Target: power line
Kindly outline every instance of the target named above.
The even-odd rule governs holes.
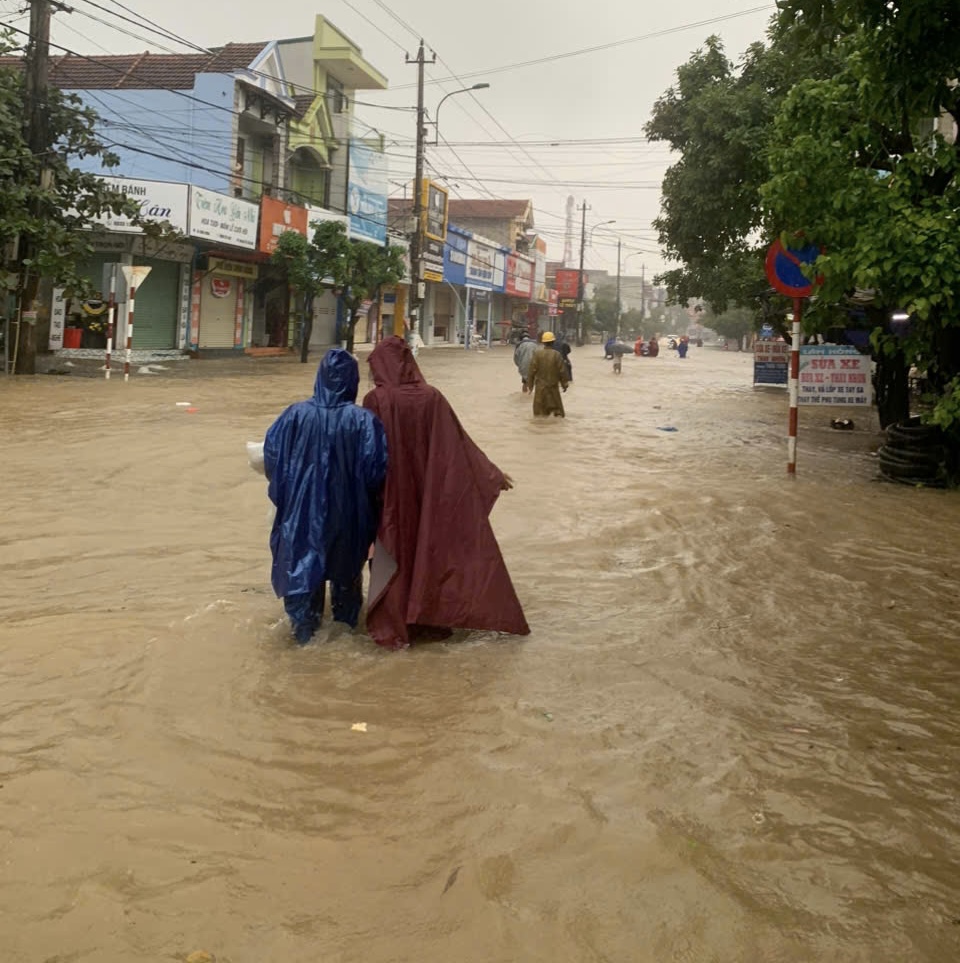
[[[651,39],[655,39],[676,33],[707,26],[758,13],[775,9],[775,5],[768,3],[763,5],[724,15],[663,29],[645,34],[561,53],[486,69],[472,71],[446,78],[435,79],[430,82],[437,83],[456,79],[460,82],[467,79],[553,62],[599,52]],[[397,90],[406,89],[411,85],[401,85],[392,89]],[[386,6],[379,0],[374,0],[381,6]]]

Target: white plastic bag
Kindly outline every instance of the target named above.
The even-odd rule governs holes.
[[[265,476],[264,449],[264,442],[257,442],[247,441],[246,444],[247,453],[250,466],[253,470]]]

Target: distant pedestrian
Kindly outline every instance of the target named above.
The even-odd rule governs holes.
[[[277,509],[269,542],[272,554],[272,584],[278,597],[282,597],[297,643],[307,644],[320,626],[324,608],[326,582],[330,581],[333,619],[356,627],[362,602],[362,572],[380,520],[380,499],[388,465],[384,428],[376,417],[355,404],[359,382],[357,359],[342,349],[331,349],[319,365],[313,398],[288,407],[268,430],[264,444],[264,469],[269,482],[268,494]]]
[[[538,346],[528,333],[524,332],[520,341],[515,348],[513,360],[521,377],[523,393],[528,393],[531,389],[528,379],[530,362]]]
[[[552,348],[560,353],[564,361],[565,370],[568,381],[572,383],[573,379],[572,364],[570,357],[572,350],[565,333],[561,333],[559,337],[551,344]]]
[[[547,417],[551,415],[558,417],[566,417],[560,391],[566,392],[569,380],[563,354],[554,346],[556,342],[555,335],[547,330],[541,337],[542,345],[534,354],[531,360],[528,378],[530,386],[534,390],[533,411],[534,416]]]
[[[689,347],[689,339],[685,336],[680,339],[677,345],[677,349],[680,359],[685,359],[687,355]]]
[[[604,345],[604,360],[609,360],[613,358],[613,347],[616,342],[616,338],[611,336],[611,337],[607,339]]]
[[[650,357],[657,357],[659,353],[659,344],[657,338],[652,336],[647,345],[646,355]]]
[[[618,336],[610,348],[611,356],[613,360],[613,373],[618,374],[622,373],[622,357],[629,352],[630,348]]]

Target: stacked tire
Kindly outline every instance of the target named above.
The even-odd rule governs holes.
[[[880,470],[884,476],[899,483],[932,487],[944,487],[947,474],[946,467],[947,452],[941,430],[936,426],[922,424],[918,418],[912,418],[906,423],[887,427],[886,442],[878,451]]]

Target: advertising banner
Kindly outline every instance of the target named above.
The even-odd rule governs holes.
[[[261,202],[260,237],[260,251],[271,254],[276,248],[280,236],[288,231],[295,231],[306,237],[308,213],[305,208],[268,197],[262,197]]]
[[[848,345],[808,345],[800,348],[799,401],[800,405],[849,405],[868,406],[872,403],[871,362],[869,356],[861,355],[855,347]]]
[[[189,236],[252,251],[256,249],[259,209],[256,203],[191,186],[190,190],[189,207]]]
[[[385,244],[387,236],[387,212],[388,178],[386,158],[382,151],[362,141],[351,140],[349,148],[349,173],[348,196],[349,234],[351,239],[368,241],[381,245]]]
[[[576,301],[579,293],[579,271],[576,269],[558,269],[556,273],[556,288],[560,299]],[[587,275],[584,271],[584,282],[586,285],[587,279]]]
[[[189,188],[187,184],[116,177],[104,177],[104,182],[113,189],[121,192],[139,204],[141,218],[152,221],[167,222],[176,230],[186,234],[188,230],[188,200]],[[142,233],[141,228],[131,222],[128,217],[108,212],[95,219],[106,231],[128,233]]]
[[[422,232],[426,237],[442,242],[446,241],[448,222],[448,189],[424,178],[422,190],[422,200],[423,214]]]
[[[754,347],[754,385],[788,385],[788,376],[789,345],[782,341],[764,340],[756,340]]]
[[[447,234],[447,241],[444,254],[444,279],[452,284],[461,286],[467,283],[468,271],[468,249],[471,242],[466,235],[450,229]]]
[[[506,258],[506,280],[505,291],[507,295],[526,299],[530,299],[533,294],[533,283],[534,267],[533,262],[519,255],[509,254]]]

